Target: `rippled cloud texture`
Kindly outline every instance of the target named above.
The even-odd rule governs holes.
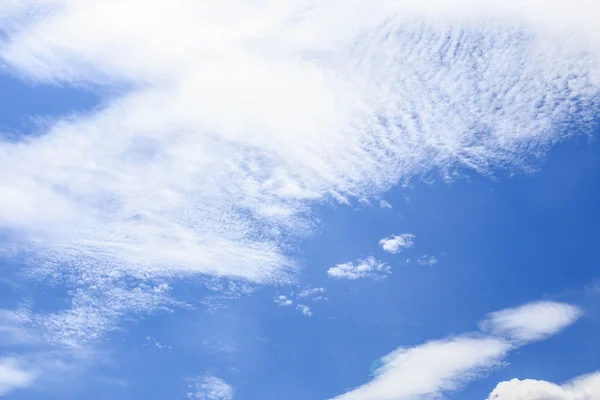
[[[13,234],[5,256],[26,255],[32,278],[57,281],[70,287],[72,308],[48,315],[20,314],[14,328],[34,327],[45,340],[76,346],[99,338],[125,315],[176,306],[167,282],[176,277],[204,274],[262,283],[290,282],[297,270],[288,245],[313,231],[312,205],[376,197],[394,185],[427,174],[450,180],[467,170],[489,173],[498,168],[527,170],[552,145],[570,135],[585,132],[594,119],[600,81],[597,47],[600,37],[592,1],[556,1],[551,9],[543,1],[310,1],[78,0],[5,0],[0,3],[0,57],[7,72],[41,83],[117,89],[120,94],[92,112],[64,117],[22,140],[0,140],[0,226]]]

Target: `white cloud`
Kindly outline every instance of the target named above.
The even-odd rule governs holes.
[[[279,295],[274,300],[277,305],[282,306],[289,306],[293,304],[293,301],[288,298],[287,296],[283,295]]]
[[[498,365],[508,352],[527,342],[517,342],[498,336],[479,333],[472,333],[430,342],[410,348],[399,348],[381,359],[382,366],[377,369],[372,380],[363,385],[335,398],[337,400],[425,400],[442,397],[442,393],[454,390],[476,378],[482,373]],[[550,330],[543,327],[550,325],[547,320],[553,321],[560,319],[565,307],[575,307],[560,303],[555,303],[556,307],[547,309],[540,318],[529,324],[529,329],[535,331],[543,330],[549,334]],[[515,308],[490,314],[497,315],[514,313]],[[555,328],[551,333],[556,333],[567,325],[554,324]],[[520,308],[535,307],[536,302]],[[536,340],[542,337],[536,337],[531,340]],[[572,318],[570,324],[576,321]]]
[[[562,385],[560,385],[545,381],[527,379],[525,380],[514,379],[499,383],[487,399],[490,400],[592,400],[600,398],[600,372],[590,374],[578,377]]]
[[[97,339],[127,313],[146,313],[169,304],[168,296],[127,282],[140,281],[150,286],[159,280],[197,274],[243,279],[259,283],[286,282],[295,264],[287,253],[289,239],[312,232],[311,207],[315,202],[375,198],[393,185],[433,171],[450,180],[461,167],[485,172],[501,166],[521,167],[571,132],[569,121],[592,122],[597,107],[598,79],[596,3],[589,0],[558,0],[549,8],[540,0],[519,1],[431,0],[422,2],[377,0],[325,1],[157,0],[4,0],[0,2],[0,59],[12,73],[46,84],[118,88],[121,94],[90,113],[65,117],[23,142],[0,141],[0,225],[30,239],[17,249],[28,253],[30,276],[65,283],[73,294],[73,309],[43,316],[49,341],[74,344]],[[355,266],[333,269],[352,279]]]
[[[400,235],[394,235],[384,238],[379,241],[379,245],[382,246],[383,250],[390,253],[394,254],[399,252],[406,248],[411,248],[414,244],[415,235],[411,234],[402,234]]]
[[[313,314],[309,306],[302,304],[298,304],[297,307],[297,309],[301,311],[303,315],[308,316],[312,316]]]
[[[512,340],[523,341],[528,342],[543,339],[548,336],[552,335],[570,325],[580,317],[583,312],[578,308],[568,304],[545,301],[540,302],[530,303],[519,307],[503,310],[489,314],[485,320],[480,323],[482,329],[490,332],[494,334],[504,336]]]
[[[435,256],[431,256],[423,255],[419,260],[418,258],[417,263],[423,266],[430,266],[435,265],[438,261],[436,257]]]
[[[412,348],[401,348],[387,355],[382,359],[383,365],[376,373],[372,381],[334,399],[339,400],[384,400],[425,399],[434,398],[444,391],[452,390],[476,376],[477,372],[494,366],[510,350],[510,345],[503,340],[490,337],[481,337],[460,336],[455,338],[429,342]]]
[[[358,260],[356,263],[348,262],[343,264],[339,264],[334,267],[329,268],[327,272],[329,276],[333,278],[354,280],[361,278],[384,279],[391,273],[391,267],[384,262],[378,261],[374,257],[370,256],[366,258]]]
[[[223,379],[208,375],[201,378],[197,378],[193,383],[188,386],[189,390],[187,394],[188,399],[201,400],[233,400],[234,396],[234,388],[228,384]]]
[[[10,357],[0,358],[0,397],[1,397],[17,389],[29,387],[34,382],[36,374],[30,369],[25,368],[18,359]]]
[[[391,204],[385,200],[380,200],[380,207],[383,208],[391,208],[389,209],[393,208]]]
[[[322,294],[326,292],[326,289],[323,287],[318,287],[320,288],[316,288],[306,289],[300,292],[297,296],[297,298],[305,298],[312,297],[313,299],[318,298],[320,298],[319,294]]]

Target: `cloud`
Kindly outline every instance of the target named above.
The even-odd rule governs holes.
[[[430,342],[411,348],[401,348],[389,354],[382,358],[383,366],[378,369],[372,381],[343,395],[336,397],[335,400],[387,400],[420,399],[432,398],[444,391],[452,390],[475,377],[478,371],[493,367],[510,350],[510,345],[503,340],[489,337],[482,338],[466,336],[459,337]]]
[[[293,301],[286,296],[284,295],[280,295],[276,297],[274,301],[279,306],[289,306],[293,304]]]
[[[391,204],[385,200],[380,200],[380,207],[383,208],[391,208],[389,209],[393,208]]]
[[[34,382],[36,374],[31,369],[26,369],[18,359],[10,357],[0,358],[0,397],[1,397],[17,389],[29,387]]]
[[[382,366],[376,370],[373,379],[367,383],[335,398],[337,400],[423,400],[441,397],[444,392],[455,390],[488,370],[497,366],[510,351],[528,342],[526,340],[516,343],[509,338],[476,332],[434,341],[408,348],[399,348],[380,359]],[[551,333],[556,333],[567,325],[551,322],[561,319],[565,309],[575,307],[561,303],[553,303],[554,307],[549,304],[542,316],[526,325],[530,331]],[[516,309],[503,310],[489,315],[515,314],[515,310],[533,309],[538,303],[531,303]],[[530,337],[534,340],[540,340],[540,336]],[[575,323],[576,318],[568,320]],[[552,325],[554,329],[545,328]]]
[[[384,262],[378,261],[374,257],[370,256],[366,258],[358,260],[356,264],[349,262],[337,265],[328,269],[327,274],[332,278],[353,280],[362,278],[383,279],[387,278],[387,274],[391,274],[391,267]]]
[[[499,383],[487,399],[490,400],[591,400],[600,398],[600,372],[580,376],[562,385],[560,385],[545,381],[527,379],[525,380],[514,379]]]
[[[191,390],[187,392],[187,398],[197,400],[232,400],[234,397],[234,388],[221,379],[213,376],[208,375],[203,377],[195,379],[188,387]]]
[[[411,248],[414,244],[415,235],[411,234],[403,234],[399,235],[393,235],[389,237],[383,238],[379,241],[379,245],[382,246],[383,250],[390,253],[394,254],[399,252],[406,248]]]
[[[423,266],[432,266],[438,262],[437,258],[435,256],[431,256],[423,255],[419,260],[418,258],[417,263]]]
[[[305,298],[312,297],[314,301],[314,299],[321,299],[322,297],[317,295],[327,292],[325,291],[327,290],[323,287],[318,287],[320,288],[316,288],[306,289],[300,292],[297,296],[297,298]]]
[[[301,311],[303,315],[308,316],[312,316],[313,314],[309,306],[301,304],[297,304],[297,309]]]
[[[8,346],[18,344],[28,344],[33,342],[36,340],[29,328],[32,324],[31,313],[26,309],[8,310],[0,309],[0,346]]]
[[[519,307],[503,310],[489,314],[485,320],[480,323],[481,329],[492,333],[506,337],[512,340],[528,342],[543,339],[560,331],[574,322],[581,316],[582,312],[579,308],[568,304],[545,301],[540,302],[530,303]]]
[[[87,113],[65,116],[21,140],[0,141],[0,227],[19,233],[20,241],[1,246],[4,257],[24,256],[30,278],[65,285],[72,294],[73,308],[31,318],[44,320],[42,336],[52,343],[78,345],[99,339],[127,314],[140,315],[173,306],[170,295],[152,291],[162,281],[200,274],[261,283],[289,282],[297,266],[289,253],[290,242],[313,232],[312,206],[329,202],[376,198],[394,185],[431,173],[449,181],[466,169],[487,173],[502,167],[527,170],[529,160],[542,158],[551,145],[592,125],[598,106],[597,24],[591,0],[556,1],[551,9],[541,1],[440,1],[335,0],[314,2],[306,0],[248,2],[239,0],[129,0],[5,0],[0,3],[0,59],[3,71],[43,84],[103,89],[120,94]],[[349,263],[331,269],[335,276],[354,279],[366,275]],[[390,269],[366,265],[383,278]]]

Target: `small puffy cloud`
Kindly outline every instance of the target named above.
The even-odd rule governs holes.
[[[366,258],[358,260],[356,263],[350,262],[339,264],[334,267],[330,268],[327,272],[330,277],[341,279],[346,279],[353,280],[361,278],[384,279],[391,273],[391,267],[384,262],[378,261],[374,257],[370,256]]]
[[[435,256],[431,256],[423,255],[419,260],[418,258],[417,263],[423,266],[432,266],[438,262],[437,258]]]
[[[0,358],[0,398],[16,389],[28,387],[34,382],[35,374],[33,371],[26,369],[18,359],[10,357]]]
[[[504,336],[512,340],[523,341],[528,342],[543,339],[561,330],[575,322],[581,316],[582,312],[578,307],[569,304],[547,301],[531,303],[514,308],[503,310],[489,314],[486,319],[480,323],[481,328],[496,335]]]
[[[379,360],[380,367],[376,370],[371,381],[335,398],[335,400],[427,400],[443,397],[444,393],[455,390],[492,368],[497,367],[509,352],[528,342],[515,340],[484,331],[465,334],[433,341],[407,348],[402,347],[390,353]],[[537,338],[541,339],[558,332],[569,324],[575,322],[576,318],[559,318],[558,315],[569,314],[569,305],[556,303],[532,303],[517,308],[504,310],[489,314],[487,319],[479,324],[482,329],[492,327],[501,327],[505,325],[526,327],[525,331],[516,329],[520,336]],[[488,400],[590,400],[597,397],[511,397],[510,386],[515,383],[502,383],[492,394]],[[578,382],[576,387],[594,394],[598,387],[598,381],[592,376]],[[530,324],[521,320],[533,310],[539,310],[543,317]],[[506,393],[506,397],[500,397],[501,393]],[[502,322],[508,319],[513,323]]]
[[[286,296],[284,295],[278,295],[274,300],[277,305],[282,306],[289,306],[293,304],[293,301]]]
[[[309,306],[302,304],[298,304],[297,307],[297,309],[301,311],[303,315],[308,316],[312,316],[313,314]]]
[[[390,208],[391,210],[392,206],[389,202],[388,202],[385,200],[380,200],[380,207],[383,208]]]
[[[234,397],[234,388],[221,379],[213,376],[205,376],[201,378],[198,378],[191,384],[187,387],[191,390],[187,392],[187,398],[195,400],[232,400]]]
[[[590,374],[578,377],[562,385],[557,384],[545,381],[528,379],[524,380],[514,379],[499,383],[489,396],[487,400],[592,400],[600,398],[600,371]]]
[[[408,233],[409,234],[394,235],[384,238],[379,241],[379,244],[383,249],[385,251],[393,254],[402,251],[403,249],[412,247],[414,244],[415,235]]]
[[[322,287],[317,288],[307,289],[306,289],[300,292],[297,296],[297,298],[307,298],[311,297],[313,300],[317,299],[322,299],[322,297],[318,295],[324,293],[325,293],[326,289]]]

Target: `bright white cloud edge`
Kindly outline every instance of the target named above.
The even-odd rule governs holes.
[[[568,382],[561,385],[547,381],[528,379],[523,380],[515,379],[499,383],[487,399],[490,400],[594,400],[600,398],[600,372],[596,372],[577,377]]]
[[[543,339],[548,336],[552,335],[570,325],[581,316],[582,310],[575,306],[548,301],[541,301],[523,305],[518,307],[503,310],[489,314],[486,319],[480,322],[480,328],[491,333],[504,336],[516,341],[521,341],[528,342]]]

